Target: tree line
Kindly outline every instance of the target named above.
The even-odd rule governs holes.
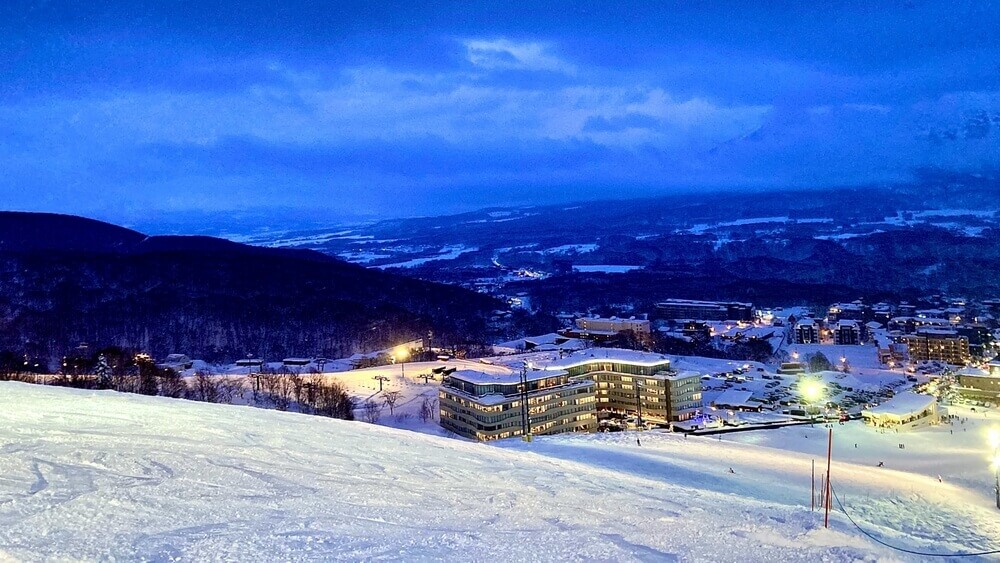
[[[0,381],[17,381],[70,387],[83,389],[110,390],[120,392],[226,404],[236,403],[285,411],[292,411],[348,420],[354,420],[355,402],[342,384],[318,374],[303,374],[288,370],[264,370],[259,373],[247,375],[213,375],[203,370],[197,371],[194,376],[184,377],[172,368],[158,366],[148,355],[132,353],[120,348],[108,348],[90,357],[65,358],[56,374],[49,374],[46,366],[24,356],[8,351],[0,352]]]

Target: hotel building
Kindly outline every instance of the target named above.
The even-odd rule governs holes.
[[[969,343],[967,337],[959,335],[954,329],[930,328],[922,328],[912,335],[903,335],[897,338],[900,343],[906,344],[911,361],[941,361],[955,365],[966,365],[970,359]]]
[[[518,371],[501,369],[501,373],[486,373],[474,370],[457,371],[444,378],[439,392],[440,426],[465,437],[485,441],[523,435],[521,375]],[[567,432],[592,432],[597,426],[595,407],[595,383],[592,379],[572,377],[566,371],[545,371],[528,369],[525,374],[527,381],[527,400],[531,434],[540,435]]]
[[[596,384],[597,410],[631,415],[636,414],[640,406],[643,421],[666,423],[683,421],[693,418],[702,405],[701,373],[689,371],[678,372],[671,367],[669,359],[659,354],[616,349],[592,349],[575,353],[545,366],[546,370],[564,370],[571,376],[591,378]]]
[[[688,420],[694,417],[702,405],[701,373],[674,370],[664,355],[627,350],[598,348],[581,351],[543,365],[532,365],[525,371],[531,433],[537,435],[567,432],[590,432],[596,430],[599,412],[635,416],[641,406],[642,421],[664,424]],[[483,441],[522,435],[521,387],[520,372],[492,365],[493,374],[470,370],[456,371],[443,381],[439,392],[440,426],[466,437]]]

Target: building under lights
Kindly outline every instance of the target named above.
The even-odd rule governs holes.
[[[916,334],[897,337],[900,343],[906,344],[910,359],[914,361],[941,361],[955,365],[965,365],[970,361],[969,338],[958,334],[954,329],[934,328],[925,327],[917,330]]]
[[[880,405],[862,410],[862,416],[866,424],[880,428],[892,428],[898,430],[907,430],[939,423],[942,413],[938,407],[936,398],[932,396],[919,394],[911,392],[902,392]]]
[[[521,373],[511,369],[496,374],[473,370],[457,371],[445,377],[439,391],[440,426],[462,436],[481,441],[507,438],[523,434]],[[598,427],[595,409],[595,382],[591,379],[570,376],[566,371],[547,371],[530,369],[525,372],[527,383],[527,400],[531,434],[540,435],[567,432],[592,432]]]
[[[596,430],[599,415],[636,415],[640,406],[643,421],[662,424],[692,419],[701,407],[701,373],[674,370],[664,355],[627,350],[598,348],[581,351],[548,363],[528,366],[524,375],[527,381],[527,400],[531,434],[538,435],[572,432],[590,432]],[[519,436],[523,434],[521,372],[511,369],[498,373],[464,370],[453,373],[443,381],[439,392],[440,426],[466,437],[483,441]]]
[[[671,367],[669,359],[659,354],[616,349],[591,349],[575,353],[546,365],[545,370],[564,370],[571,376],[591,378],[596,384],[597,410],[631,415],[636,413],[640,404],[643,420],[664,424],[692,419],[702,405],[701,374],[693,371],[678,372]]]

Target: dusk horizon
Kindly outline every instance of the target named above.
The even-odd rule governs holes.
[[[194,6],[106,2],[84,7],[72,2],[12,2],[0,9],[0,30],[13,48],[0,58],[0,135],[1,197],[7,209],[81,212],[105,218],[146,212],[253,211],[269,208],[314,209],[352,216],[418,216],[498,206],[646,197],[680,192],[808,189],[905,184],[920,181],[922,172],[992,175],[1000,168],[1000,41],[992,30],[1000,27],[1000,10],[990,4],[911,2],[883,10],[851,1],[829,11],[778,3],[753,9],[722,3],[691,6],[684,3],[573,7],[550,3],[527,8],[462,3],[424,8],[392,3],[331,5],[210,2]]]

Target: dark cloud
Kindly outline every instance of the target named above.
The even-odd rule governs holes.
[[[608,191],[639,195],[659,190],[835,185],[911,180],[927,169],[971,172],[1000,167],[1000,10],[995,3],[913,1],[892,6],[851,0],[817,5],[798,2],[630,2],[626,3],[510,2],[275,2],[271,0],[142,2],[115,0],[96,2],[15,0],[0,4],[0,168],[0,196],[12,207],[71,211],[106,206],[173,209],[267,205],[392,208],[394,213],[425,213],[447,199],[453,209],[502,202],[607,196]]]

